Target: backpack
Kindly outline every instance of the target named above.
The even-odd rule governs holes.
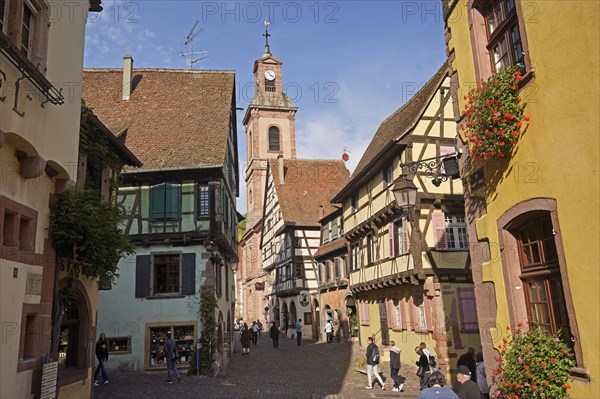
[[[373,360],[374,364],[379,364],[380,360],[379,352],[376,346],[373,351]]]
[[[428,357],[428,362],[430,367],[435,367],[437,363],[436,364],[436,360],[434,356],[430,354]]]

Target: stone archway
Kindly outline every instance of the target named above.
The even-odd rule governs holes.
[[[321,329],[320,310],[319,303],[317,299],[313,299],[313,312],[314,310],[313,319],[313,336],[318,343],[321,339]]]
[[[289,324],[288,329],[294,330],[295,332],[295,324],[298,319],[297,311],[296,309],[296,305],[294,301],[291,301],[289,309],[288,324]]]
[[[350,338],[358,337],[359,325],[357,315],[357,311],[356,304],[354,299],[351,295],[347,295],[345,299],[346,313],[348,321],[348,334]]]
[[[288,327],[289,323],[289,317],[287,304],[283,301],[282,300],[280,310],[281,308],[280,316],[281,314],[281,329],[284,335],[287,336]]]
[[[224,353],[224,324],[222,311],[219,311],[217,326],[217,341],[216,346],[217,352],[219,352],[222,356]]]

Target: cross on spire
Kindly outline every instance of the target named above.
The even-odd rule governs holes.
[[[263,56],[271,55],[270,50],[269,41],[268,41],[270,36],[271,36],[268,32],[268,28],[270,24],[269,20],[264,22],[265,28],[265,33],[262,35],[265,37],[266,41],[265,48],[265,52]]]

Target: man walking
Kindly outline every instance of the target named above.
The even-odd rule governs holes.
[[[273,321],[271,326],[269,330],[269,334],[271,339],[272,339],[273,345],[274,348],[278,348],[278,346],[279,332],[277,327],[275,321]]]
[[[396,347],[394,341],[391,341],[390,356],[390,365],[391,377],[394,382],[393,391],[397,392],[402,391],[403,387],[404,377],[399,376],[399,370],[401,365],[400,358],[400,348]]]
[[[327,343],[331,343],[333,340],[333,326],[330,319],[328,319],[325,325],[325,331],[327,339]]]
[[[302,320],[300,317],[296,323],[295,328],[296,326],[296,334],[297,342],[297,346],[299,346],[301,345],[302,333]]]
[[[366,352],[367,364],[367,368],[368,384],[365,389],[372,389],[372,373],[374,373],[376,378],[379,382],[382,390],[385,390],[385,385],[380,375],[379,376],[378,366],[380,361],[378,347],[374,342],[372,337],[368,337],[368,344]]]
[[[481,392],[477,383],[471,380],[471,372],[467,366],[462,365],[458,367],[457,379],[461,384],[457,391],[459,399],[481,399]]]

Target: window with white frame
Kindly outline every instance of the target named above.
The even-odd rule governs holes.
[[[370,319],[368,302],[365,300],[361,300],[360,303],[360,317],[361,325],[370,325]]]
[[[390,257],[394,257],[404,255],[409,253],[410,241],[410,237],[409,224],[406,216],[402,216],[402,217],[389,224],[390,248]]]
[[[425,305],[424,297],[422,294],[413,295],[413,303],[415,307],[415,325],[414,327],[416,331],[427,331],[427,319]]]
[[[395,329],[402,329],[403,327],[404,314],[403,313],[404,308],[403,303],[403,298],[394,298],[396,299],[392,299],[392,315],[394,316],[393,325]]]
[[[386,187],[392,184],[393,178],[393,166],[390,162],[385,168],[383,172],[384,176],[383,175],[384,185]]]
[[[36,12],[34,8],[26,1],[23,5],[23,12],[21,28],[21,53],[30,59],[32,44],[34,23]]]
[[[351,247],[351,271],[354,271],[359,269],[360,265],[360,244],[356,244]]]
[[[6,13],[7,11],[6,0],[0,0],[0,32],[4,32],[4,27],[6,24]]]
[[[457,215],[445,214],[445,220],[447,245],[447,249],[468,249],[469,243],[468,244],[467,226],[464,215]]]

